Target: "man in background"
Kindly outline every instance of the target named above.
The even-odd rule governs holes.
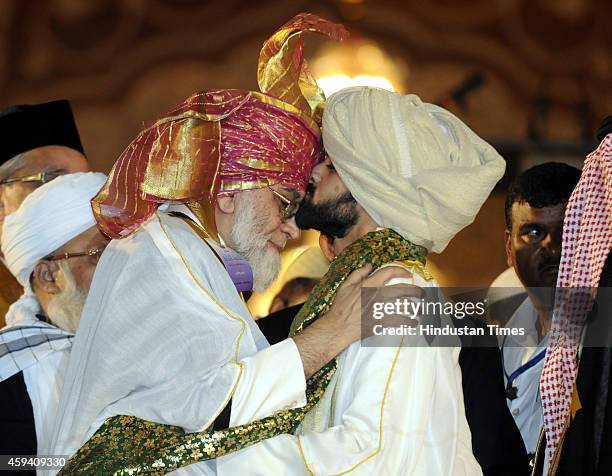
[[[17,105],[0,112],[0,132],[2,139],[0,146],[0,238],[5,217],[16,210],[27,195],[38,187],[61,174],[88,171],[88,166],[69,102],[65,100],[58,100],[47,103],[32,105]],[[4,266],[0,266],[0,327],[3,323],[9,305],[18,299],[22,289]]]
[[[106,175],[97,173],[76,173],[60,177],[40,187],[27,196],[17,211],[10,214],[5,220],[2,238],[2,248],[8,267],[25,291],[21,298],[10,307],[14,324],[0,331],[0,454],[35,455],[39,448],[47,446],[52,430],[73,336],[76,331],[98,259],[109,241],[96,227],[90,201],[104,183]]]
[[[519,175],[509,188],[505,205],[506,228],[505,233],[505,243],[508,265],[513,267],[527,293],[527,297],[506,323],[507,328],[525,329],[525,336],[507,336],[500,343],[507,403],[523,439],[528,454],[534,455],[543,423],[542,407],[539,391],[539,382],[547,344],[547,338],[552,316],[552,307],[561,254],[561,239],[564,215],[567,202],[580,177],[580,169],[561,163],[548,162],[531,168]]]
[[[314,286],[318,283],[329,267],[329,262],[322,252],[319,246],[313,246],[302,250],[299,255],[292,260],[287,268],[280,275],[277,281],[280,288],[273,298],[269,308],[269,314],[303,303],[311,292]]]

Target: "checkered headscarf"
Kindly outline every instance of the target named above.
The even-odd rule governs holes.
[[[546,461],[552,462],[558,449],[560,440],[568,422],[577,369],[577,354],[585,320],[592,307],[604,264],[612,247],[612,134],[608,134],[596,149],[586,159],[580,180],[570,198],[566,209],[563,230],[562,253],[557,283],[557,292],[546,358],[541,377],[540,386],[547,443]]]

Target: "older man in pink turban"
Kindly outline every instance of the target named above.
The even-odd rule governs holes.
[[[302,33],[311,30],[339,40],[346,34],[343,28],[312,15],[298,15],[270,38],[261,51],[258,76],[261,91],[218,90],[195,94],[137,137],[118,160],[100,194],[92,202],[101,230],[114,239],[100,261],[75,342],[60,410],[56,438],[49,454],[71,454],[82,447],[64,471],[69,474],[112,473],[118,469],[138,467],[138,471],[164,472],[233,451],[284,429],[281,411],[306,405],[306,380],[346,346],[359,338],[359,285],[369,269],[359,270],[345,283],[331,311],[298,336],[269,347],[237,291],[265,289],[278,273],[279,254],[288,240],[299,236],[292,217],[305,190],[312,167],[323,157],[319,126],[323,96],[310,76],[302,56]],[[273,418],[218,439],[211,429],[228,427],[230,413],[249,422],[267,417]],[[214,474],[214,466],[205,461],[188,467],[197,474]],[[175,437],[196,431],[187,453]],[[372,284],[381,284],[398,272],[367,279]],[[152,430],[151,422],[166,424],[170,432]],[[143,455],[138,436],[145,437],[147,454]],[[117,445],[116,435],[126,435],[125,442]]]

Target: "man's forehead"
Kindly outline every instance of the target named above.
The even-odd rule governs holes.
[[[8,178],[10,178],[42,172],[48,172],[57,170],[59,168],[55,164],[54,160],[44,154],[39,153],[36,149],[24,152],[20,161],[20,165],[14,169]]]
[[[62,251],[84,251],[79,248],[96,247],[103,246],[109,243],[110,241],[99,229],[96,225],[94,225],[64,244],[63,248],[66,248]]]
[[[527,201],[517,201],[512,204],[512,220],[516,223],[525,223],[529,222],[538,223],[562,223],[567,202],[564,201],[555,205],[540,207],[531,206]]]
[[[16,169],[13,175],[17,175],[30,174],[42,172],[70,172],[87,171],[87,164],[85,159],[79,151],[63,146],[42,146],[23,153],[22,161],[22,165]]]

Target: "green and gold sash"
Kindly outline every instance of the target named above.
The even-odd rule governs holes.
[[[216,458],[239,450],[266,439],[285,433],[293,433],[308,412],[322,397],[339,364],[335,357],[308,380],[306,393],[307,403],[304,407],[276,412],[272,415],[245,425],[219,430],[208,429],[201,432],[187,434],[179,427],[155,423],[131,416],[119,415],[107,419],[93,436],[82,446],[61,471],[59,475],[133,475],[138,474],[161,475],[194,463]],[[291,328],[291,336],[297,334],[329,310],[338,287],[352,271],[369,263],[376,269],[387,263],[401,262],[422,272],[425,263],[426,249],[412,244],[390,229],[385,229],[369,233],[346,248],[330,265],[330,269],[315,288],[296,317]]]

